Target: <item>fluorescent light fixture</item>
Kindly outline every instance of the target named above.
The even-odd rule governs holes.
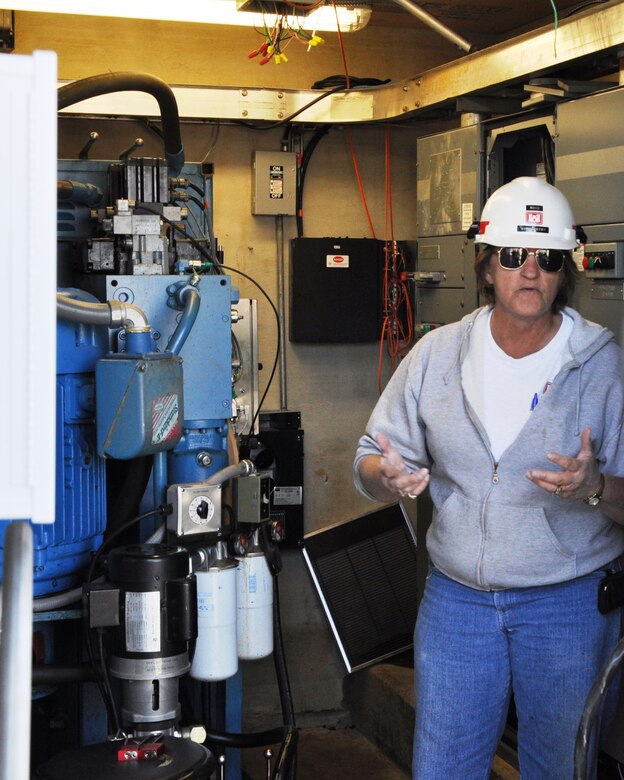
[[[12,10],[23,11],[126,18],[248,26],[263,28],[265,24],[271,27],[276,18],[276,14],[267,14],[237,11],[236,0],[207,0],[176,5],[169,0],[12,0],[9,4]],[[336,13],[332,5],[325,4],[308,14],[288,17],[290,25],[312,31],[337,31]],[[338,23],[342,32],[358,31],[367,25],[372,12],[371,7],[337,6]],[[267,1],[267,7],[271,7],[271,3]]]

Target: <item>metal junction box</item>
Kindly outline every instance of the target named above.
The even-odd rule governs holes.
[[[257,151],[253,153],[252,168],[252,215],[287,215],[294,216],[296,212],[296,154],[292,152],[267,152]]]

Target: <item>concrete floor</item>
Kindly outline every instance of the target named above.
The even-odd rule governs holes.
[[[349,728],[334,729],[324,728],[309,728],[300,730],[298,746],[297,780],[409,780],[410,776],[403,771],[355,729]],[[250,780],[267,780],[267,762],[263,755],[264,749],[245,750],[243,758],[243,768],[245,776]]]
[[[309,728],[300,730],[298,748],[297,780],[411,780],[411,775],[404,771],[388,758],[371,742],[355,729],[351,728],[330,729],[326,728]],[[264,749],[245,750],[243,758],[243,770],[245,780],[266,780],[270,775],[264,755]],[[519,780],[519,773],[497,757],[492,771],[491,780]],[[279,746],[275,746],[276,753]]]

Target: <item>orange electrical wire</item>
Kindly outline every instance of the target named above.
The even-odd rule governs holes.
[[[370,230],[373,238],[376,239],[376,234],[368,206],[360,173],[351,131],[348,128],[345,133],[351,154],[354,169],[362,202]],[[335,0],[332,0],[332,5],[336,16],[336,20],[340,51],[342,59],[346,82],[346,89],[350,89],[350,79],[347,65],[345,49],[339,22],[339,19]]]
[[[391,371],[395,371],[400,357],[411,347],[413,340],[412,307],[407,286],[402,276],[405,266],[405,258],[394,237],[391,158],[391,130],[388,126],[385,131],[385,200],[384,210],[385,224],[385,242],[384,249],[385,255],[382,294],[384,317],[380,338],[378,364],[378,389],[382,392],[384,349],[390,357]],[[405,325],[400,314],[403,307]]]
[[[363,206],[373,239],[376,239],[376,234],[368,206],[358,165],[357,158],[351,132],[348,128],[345,133],[345,134],[351,153],[354,170],[358,184],[359,189]]]
[[[392,373],[396,369],[399,358],[410,348],[413,340],[412,309],[407,286],[401,277],[401,269],[405,270],[405,258],[394,237],[394,226],[392,192],[391,153],[391,130],[388,126],[385,131],[385,202],[384,207],[385,229],[385,258],[382,290],[384,314],[380,337],[380,344],[378,364],[378,386],[381,394],[384,351],[384,345],[390,357]],[[376,240],[376,235],[368,206],[358,165],[351,131],[347,129],[345,134],[350,149],[355,173],[363,205],[372,236]],[[351,89],[344,44],[342,37],[335,0],[331,0],[336,16],[338,37],[346,82],[346,88]],[[400,311],[403,306],[405,314],[406,328],[401,320]]]

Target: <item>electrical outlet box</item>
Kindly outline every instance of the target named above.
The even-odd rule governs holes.
[[[258,473],[240,477],[233,481],[233,503],[237,524],[248,524],[255,526],[270,520],[270,480],[267,475]]]
[[[294,216],[296,212],[296,154],[292,152],[265,152],[257,151],[253,153],[252,166],[252,215],[283,215]]]

